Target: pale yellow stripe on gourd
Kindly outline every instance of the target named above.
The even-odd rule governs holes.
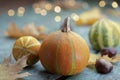
[[[28,48],[40,45],[40,43],[34,43],[32,44],[31,44],[25,47],[27,47]]]
[[[93,37],[92,39],[94,32],[94,31],[96,27],[95,27],[98,23],[98,21],[94,24],[93,25],[90,32],[90,39],[92,44],[96,44],[96,42],[93,42]]]
[[[114,29],[110,28],[109,24],[110,24],[108,20],[107,19],[107,24],[105,21],[105,25],[107,32],[106,33],[108,38],[106,38],[110,40],[107,40],[108,42],[109,47],[111,47],[115,44],[113,44],[112,34],[112,30]]]
[[[22,36],[20,39],[20,41],[22,45],[23,47],[24,45],[24,40]]]
[[[110,32],[111,32],[110,36],[111,34],[111,43],[113,43],[112,46],[114,46],[114,42],[113,44],[114,40],[113,37],[115,36],[112,36],[114,31],[112,30],[117,30],[116,24],[114,27],[114,22],[109,20],[109,25],[111,22],[113,29],[112,27]],[[118,30],[119,30],[119,29],[118,28]]]
[[[120,26],[118,24],[114,23],[116,28],[116,35],[118,31],[119,35],[118,33],[119,41],[120,43]]]
[[[22,49],[22,47],[16,45],[12,48],[15,48]]]
[[[73,32],[71,32],[71,34],[76,36],[77,37],[79,38],[77,39],[84,41],[85,44],[87,42],[81,37],[77,34]],[[85,56],[87,56],[87,60],[89,60],[88,55]],[[81,42],[81,44],[82,44],[82,43]]]
[[[22,46],[23,47],[24,47],[28,48],[33,47],[41,44],[37,42],[38,43],[34,43],[29,45],[29,43],[31,39],[31,37],[28,38],[26,44],[24,41],[23,37],[21,38],[20,39]]]
[[[109,33],[109,38],[108,38],[109,40],[108,41],[109,41],[109,46],[112,47],[114,44],[113,43],[114,41],[113,41],[113,38],[112,35],[113,33],[112,33],[114,29],[114,26],[113,25],[111,25],[112,24],[112,21],[107,19],[107,23],[106,24],[108,25],[108,33]],[[110,24],[108,25],[108,24]],[[110,26],[109,26],[110,25]],[[110,28],[111,27],[111,28]]]
[[[111,25],[112,23],[113,27],[115,27],[115,29],[119,34],[119,38],[120,36],[120,26],[116,23],[112,21],[111,20]]]
[[[26,42],[25,45],[26,46],[27,46],[31,39],[31,37],[28,37]]]
[[[24,37],[20,38],[20,43],[21,41],[22,46],[15,45],[14,48],[20,49],[24,49],[22,48],[24,47],[28,48],[33,47],[41,44],[37,42],[38,43],[34,43],[29,45],[29,43],[31,39],[31,37],[28,37],[26,43],[25,43],[23,38]],[[28,49],[25,49],[28,51],[33,54],[36,54],[36,52]]]
[[[68,35],[72,37],[70,38],[69,39],[70,44],[71,42],[72,52],[72,66],[71,70],[69,74],[70,75],[74,73],[76,69],[76,54],[74,45],[73,40],[70,39],[73,38],[72,35]],[[71,31],[71,33],[72,33],[72,32]]]
[[[32,50],[27,49],[27,51],[31,54],[35,54],[36,56],[36,52]]]
[[[120,34],[120,26],[116,23],[112,21],[108,21],[112,24],[112,26],[116,28],[116,30],[118,30]]]
[[[98,40],[99,45],[102,49],[104,47],[103,42],[102,29],[101,30],[102,26],[102,21],[99,21],[101,22],[97,25],[100,26],[98,32],[99,30],[98,35],[99,33]]]
[[[27,49],[25,50],[33,54],[36,54],[36,52],[32,50]],[[14,48],[21,49],[22,49],[24,48],[16,45],[15,44]]]

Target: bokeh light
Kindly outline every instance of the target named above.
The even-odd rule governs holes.
[[[59,16],[55,16],[54,20],[56,21],[54,22],[60,22],[61,21],[61,17]]]
[[[24,7],[20,7],[19,6],[17,15],[19,16],[23,16],[25,11],[25,8]]]
[[[48,3],[45,5],[45,9],[47,10],[51,10],[52,8],[52,4]]]
[[[9,9],[8,12],[9,17],[10,16],[14,16],[15,15],[15,11],[13,9]]]
[[[41,14],[41,9],[39,8],[35,8],[34,10],[36,14]]]
[[[60,13],[61,11],[61,7],[59,6],[55,6],[54,10],[56,13]]]
[[[41,10],[41,15],[44,16],[48,15],[47,14],[47,11],[44,9]]]
[[[115,8],[119,7],[118,6],[118,3],[115,1],[112,2],[112,7]]]
[[[104,0],[103,0],[99,2],[99,6],[101,7],[105,7],[106,4]]]
[[[76,13],[72,13],[71,16],[71,18],[75,21],[76,21],[80,18],[79,17]]]

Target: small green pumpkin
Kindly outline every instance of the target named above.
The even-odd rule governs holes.
[[[105,47],[116,47],[119,43],[120,34],[120,30],[119,25],[115,22],[111,20],[107,19],[102,19],[100,20],[95,23],[94,23],[89,32],[89,36],[90,42],[92,45],[94,49],[99,50]]]

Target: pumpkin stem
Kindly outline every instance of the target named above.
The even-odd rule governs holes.
[[[62,26],[61,27],[61,31],[63,32],[67,32],[71,31],[70,22],[70,17],[66,17]]]

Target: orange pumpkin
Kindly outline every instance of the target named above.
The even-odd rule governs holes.
[[[73,75],[78,73],[82,71],[86,66],[88,62],[90,55],[89,49],[87,44],[83,38],[77,34],[71,31],[71,29],[69,23],[69,19],[71,18],[67,17],[64,22],[64,23],[61,28],[61,29],[51,34],[44,40],[42,44],[39,52],[40,60],[42,64],[45,68],[48,71],[54,73],[65,75]]]

